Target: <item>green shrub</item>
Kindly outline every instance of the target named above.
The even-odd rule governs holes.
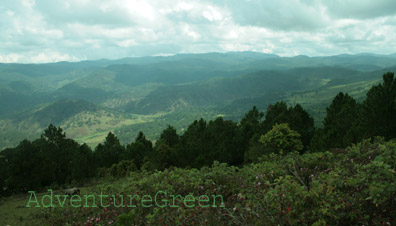
[[[96,193],[105,192],[109,194],[148,194],[154,196],[157,191],[165,191],[170,194],[201,196],[202,195],[223,195],[224,208],[188,208],[178,200],[178,208],[120,208],[110,207],[106,209],[100,208],[55,208],[48,210],[47,217],[52,225],[82,225],[93,218],[101,220],[91,225],[106,225],[112,221],[119,225],[392,225],[396,224],[395,200],[396,192],[396,141],[385,142],[381,139],[367,140],[345,149],[336,149],[331,152],[308,153],[302,154],[295,152],[281,155],[277,154],[266,155],[257,163],[246,165],[240,168],[216,162],[212,166],[199,169],[170,168],[163,171],[133,171],[127,177],[101,185],[96,188]]]
[[[116,177],[122,177],[126,176],[130,172],[136,171],[137,169],[136,165],[134,164],[133,160],[122,160],[117,164],[113,164],[110,169],[110,172],[111,176]]]
[[[275,124],[270,131],[260,137],[258,141],[261,145],[256,144],[251,146],[245,155],[246,160],[247,162],[252,161],[254,162],[258,160],[260,156],[267,155],[274,153],[283,155],[293,151],[301,151],[303,148],[302,142],[301,142],[299,133],[290,129],[287,123],[282,124]]]

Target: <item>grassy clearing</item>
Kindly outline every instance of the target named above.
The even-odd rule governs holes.
[[[94,147],[103,141],[107,135],[109,131],[113,131],[119,128],[129,126],[142,124],[155,121],[156,119],[165,115],[165,113],[161,113],[150,115],[145,115],[125,114],[115,113],[103,111],[97,112],[87,112],[81,113],[71,118],[65,122],[61,126],[61,128],[64,128],[66,133],[69,137],[74,139],[79,142],[83,143],[87,143],[89,146]]]
[[[43,225],[50,225],[46,221],[44,216],[45,212],[45,208],[38,208],[32,207],[30,208],[26,207],[29,200],[29,194],[18,194],[13,196],[0,199],[0,225],[20,226]],[[38,200],[41,200],[42,196],[49,193],[36,193]]]
[[[48,222],[48,213],[49,209],[41,207],[40,208],[34,207],[35,203],[31,203],[31,207],[26,207],[29,201],[30,196],[29,192],[25,194],[15,194],[9,197],[0,197],[0,225],[19,226],[25,226],[38,225],[43,226],[50,225]],[[114,183],[115,181],[110,178],[95,178],[95,180],[91,180],[86,183],[83,187],[79,187],[82,196],[85,194],[91,194],[94,188],[99,184]],[[48,195],[49,193],[47,190],[42,192],[35,192],[37,199],[41,205],[41,200],[44,195]],[[54,194],[63,194],[63,189],[53,189]],[[70,208],[70,202],[65,202],[64,208]],[[56,200],[54,197],[53,201],[54,205]],[[62,208],[60,207],[55,207],[56,208]]]

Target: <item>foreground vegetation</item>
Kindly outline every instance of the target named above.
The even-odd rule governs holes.
[[[396,217],[395,209],[396,183],[396,141],[384,142],[382,138],[368,140],[344,149],[335,149],[329,152],[299,154],[293,152],[284,156],[273,154],[262,159],[258,163],[250,164],[240,167],[229,166],[215,162],[212,166],[199,169],[170,168],[166,170],[150,172],[145,170],[130,172],[124,177],[116,178],[108,176],[102,184],[84,189],[81,194],[102,194],[115,195],[117,205],[120,205],[120,195],[150,195],[154,197],[157,191],[164,191],[169,194],[192,195],[197,199],[202,195],[223,195],[224,207],[202,207],[197,204],[192,208],[186,207],[182,200],[177,200],[178,207],[169,207],[161,208],[154,205],[148,208],[142,206],[118,208],[113,206],[113,202],[109,201],[110,206],[106,208],[74,208],[68,202],[65,207],[45,208],[20,208],[33,212],[28,219],[34,220],[43,225],[193,225],[311,225],[394,225]],[[1,211],[12,205],[15,200],[11,199],[1,207]],[[21,205],[26,205],[29,199],[27,194]],[[124,199],[125,206],[129,204],[129,199]]]

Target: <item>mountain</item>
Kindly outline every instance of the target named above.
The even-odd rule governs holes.
[[[42,130],[50,123],[62,126],[69,136],[81,142],[87,142],[93,146],[102,141],[108,131],[115,131],[123,143],[129,143],[141,129],[150,139],[156,139],[161,131],[169,124],[174,125],[180,132],[193,120],[202,117],[210,119],[220,116],[230,119],[238,120],[256,104],[262,111],[271,103],[282,100],[290,104],[301,103],[314,117],[319,126],[325,114],[325,108],[339,91],[348,92],[357,99],[362,99],[371,85],[379,82],[384,72],[396,70],[395,55],[358,54],[314,57],[302,56],[288,57],[252,52],[230,52],[226,53],[183,54],[164,56],[74,62],[62,62],[46,64],[0,64],[0,129],[0,149],[17,144],[21,139],[37,137]]]
[[[239,100],[244,100],[253,98],[268,99],[274,95],[280,97],[284,96],[288,93],[304,90],[313,90],[355,82],[376,80],[380,79],[381,75],[370,72],[364,72],[338,67],[312,67],[308,68],[298,68],[280,71],[260,71],[239,76],[227,78],[206,80],[205,82],[164,86],[160,87],[142,99],[137,101],[131,101],[126,105],[125,110],[130,113],[147,114],[152,114],[158,112],[169,111],[177,106],[184,107],[194,106],[195,107],[207,107],[212,106],[223,107]]]
[[[89,112],[89,111],[93,112],[98,110],[98,107],[84,100],[78,100],[65,99],[52,103],[46,106],[16,115],[16,116],[12,118],[16,121],[20,121],[28,119],[32,121],[37,122],[42,126],[46,126],[50,124],[50,123],[59,125],[63,120],[71,117],[79,113],[84,111]]]

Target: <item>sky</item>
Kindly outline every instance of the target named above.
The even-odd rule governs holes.
[[[396,53],[396,0],[217,0],[45,0],[0,0],[0,63],[36,63],[104,59],[116,59],[126,57],[169,55],[181,53],[227,52],[234,51],[251,51],[275,54],[282,56],[306,55],[313,56],[366,53],[387,54]]]

